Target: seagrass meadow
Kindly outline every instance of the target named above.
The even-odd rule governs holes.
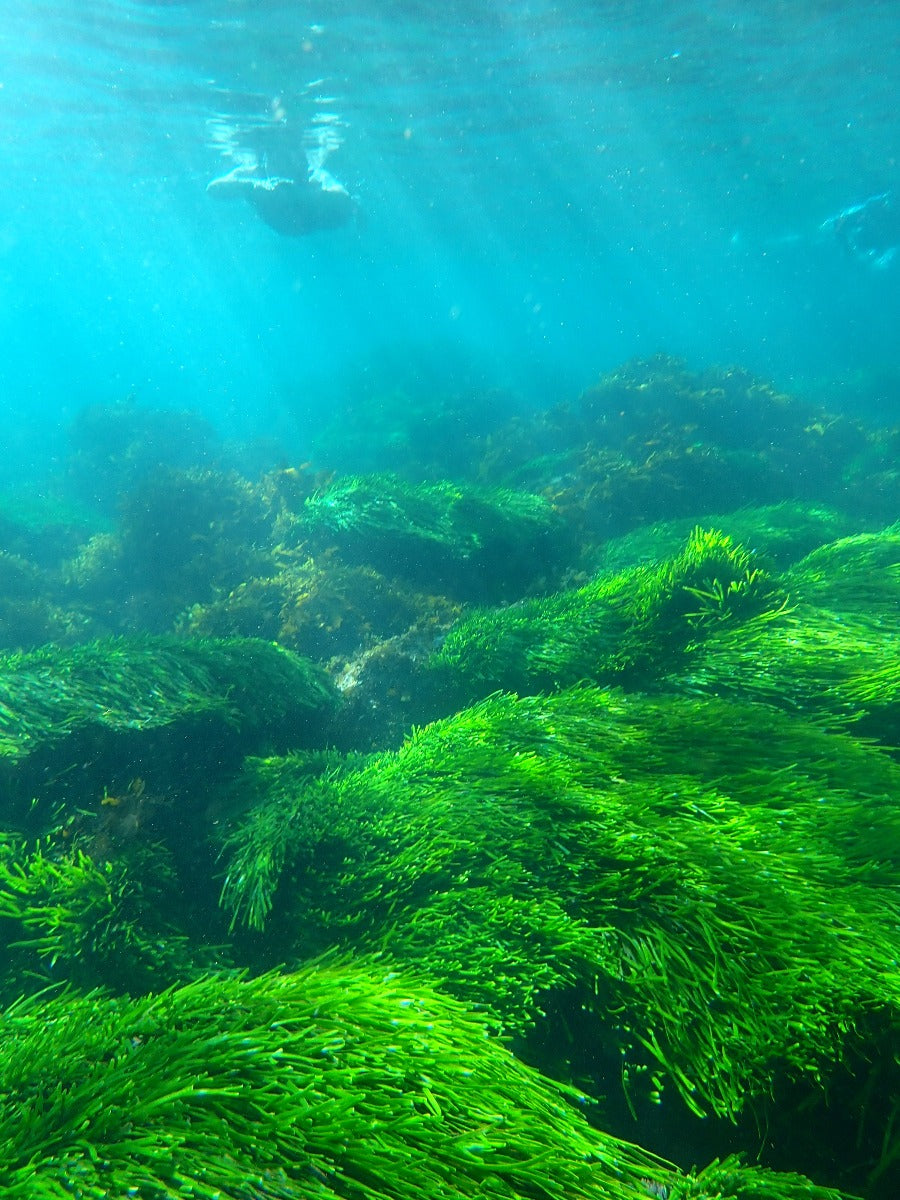
[[[134,1001],[92,993],[20,1001],[2,1017],[4,1050],[0,1063],[0,1174],[4,1195],[14,1198],[144,1196],[307,1198],[331,1195],[368,1198],[439,1196],[595,1198],[782,1196],[789,1200],[835,1200],[838,1194],[795,1176],[775,1174],[726,1159],[685,1176],[637,1147],[590,1129],[576,1109],[585,1097],[543,1079],[492,1038],[470,1011],[417,982],[362,962],[248,979],[212,977]]]
[[[527,1057],[557,1075],[586,1082],[618,1129],[647,1105],[746,1122],[779,1121],[769,1098],[791,1089],[825,1112],[829,1097],[864,1077],[857,1116],[882,1172],[896,1157],[898,974],[896,946],[900,821],[895,806],[900,770],[875,747],[745,702],[627,695],[584,686],[543,698],[494,697],[415,734],[402,749],[353,770],[311,775],[305,758],[250,760],[236,786],[245,792],[247,816],[229,838],[223,902],[239,923],[269,931],[274,957],[304,958],[337,943],[415,963],[449,991],[478,1005]],[[885,1063],[869,1063],[864,1047],[872,1039],[888,1054]]]
[[[330,1200],[896,1200],[900,1186],[900,500],[896,433],[808,406],[737,370],[702,373],[664,358],[629,364],[562,408],[486,417],[458,443],[452,396],[433,406],[446,447],[423,435],[430,406],[387,397],[365,443],[322,431],[315,463],[252,471],[186,415],[125,407],[75,423],[71,460],[54,497],[0,505],[0,1195],[16,1200]],[[184,452],[161,465],[147,445],[161,431]]]

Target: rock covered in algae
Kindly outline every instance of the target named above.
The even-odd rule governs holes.
[[[367,1200],[641,1200],[839,1200],[839,1194],[795,1175],[781,1176],[728,1161],[686,1176],[635,1147],[590,1128],[578,1110],[578,1094],[545,1081],[488,1036],[479,1018],[415,980],[388,974],[376,964],[323,965],[294,975],[268,975],[252,980],[209,978],[136,1001],[94,993],[23,1000],[0,1014],[0,1190],[7,1200],[118,1197],[242,1200],[321,1200],[329,1196]]]
[[[420,593],[396,579],[387,580],[384,575],[368,567],[345,567],[326,558],[318,562],[310,559],[290,563],[273,576],[250,579],[209,604],[195,605],[183,615],[179,625],[190,635],[204,637],[265,636],[292,650],[320,661],[355,655],[363,648],[403,634],[415,626],[443,628],[459,615],[459,606],[438,595]]]
[[[858,531],[858,522],[835,509],[817,504],[785,501],[778,504],[742,508],[717,514],[703,514],[702,523],[705,528],[721,531],[740,546],[751,547],[754,560],[767,569],[783,569],[823,545]],[[651,564],[677,556],[699,522],[696,515],[679,519],[670,519],[642,526],[622,536],[609,539],[596,556],[594,565],[597,572],[615,572],[634,566]]]
[[[871,468],[858,469],[860,458],[872,452],[873,434],[858,421],[810,406],[740,369],[715,367],[699,372],[689,371],[684,363],[661,355],[630,362],[602,378],[575,402],[526,413],[520,411],[485,444],[479,475],[548,494],[585,543],[598,543],[649,522],[728,511],[738,505],[757,505],[799,500],[838,505],[883,522],[882,513],[896,511],[896,477],[891,481],[888,470],[878,496],[871,485]],[[891,460],[890,445],[882,443],[881,459]]]
[[[752,699],[840,722],[859,721],[861,731],[890,745],[896,744],[900,689],[900,531],[894,526],[878,532],[857,534],[820,546],[781,573],[769,571],[761,559],[716,530],[695,529],[678,555],[602,574],[582,587],[466,615],[450,631],[430,665],[456,695],[471,700],[503,687],[529,694],[569,686],[581,680]]]
[[[315,554],[333,548],[345,562],[370,565],[385,573],[427,583],[431,589],[447,589],[448,594],[491,597],[520,594],[564,560],[565,531],[551,504],[540,495],[500,488],[488,488],[442,480],[414,485],[392,475],[352,476],[334,482],[306,501],[292,535]]]
[[[49,585],[47,574],[34,563],[0,549],[0,650],[18,650],[51,641],[69,638],[78,630],[78,620],[60,606]]]
[[[73,983],[86,988],[104,985],[135,994],[155,990],[228,962],[227,949],[211,945],[193,930],[183,891],[172,857],[163,845],[129,845],[114,856],[100,857],[97,835],[73,846],[73,838],[45,838],[32,845],[20,836],[0,832],[0,1006],[53,983]]]
[[[550,1045],[554,1071],[595,1072],[598,1091],[639,1103],[678,1093],[691,1112],[736,1118],[765,1108],[774,1089],[789,1081],[808,1090],[808,1111],[823,1108],[833,1081],[865,1063],[870,1047],[881,1044],[884,1067],[871,1075],[867,1113],[878,1112],[873,1140],[888,1156],[900,1153],[890,1114],[900,1112],[900,1095],[890,1047],[900,1043],[897,886],[900,882],[900,817],[891,798],[900,792],[900,767],[868,745],[760,706],[709,700],[627,696],[584,687],[545,698],[496,697],[414,734],[402,749],[358,769],[311,775],[304,758],[250,761],[242,785],[250,811],[225,848],[229,863],[223,899],[238,921],[267,928],[272,955],[306,957],[334,944],[370,950],[386,947],[400,961],[415,963],[456,994],[486,1006],[500,1024],[530,1045]]]
[[[213,464],[220,452],[213,426],[197,412],[149,408],[136,402],[132,396],[113,403],[98,403],[85,406],[76,413],[68,430],[69,447],[66,462],[67,475],[76,492],[102,510],[114,513],[120,497],[142,482],[172,468],[197,468]]]
[[[204,761],[194,766],[209,770],[227,760],[235,763],[254,746],[311,744],[320,735],[321,713],[334,704],[334,693],[323,674],[310,663],[273,644],[249,639],[181,641],[165,637],[104,639],[65,650],[51,645],[29,653],[0,657],[0,775],[5,791],[5,819],[15,818],[21,805],[31,806],[36,798],[61,799],[68,787],[81,795],[89,775],[109,779],[111,773],[178,773],[202,753]]]
[[[743,697],[810,714],[837,724],[853,723],[857,731],[896,747],[900,714],[900,529],[894,525],[884,530],[840,539],[813,551],[783,575],[782,582],[793,601],[773,617],[747,620],[742,626],[716,628],[683,671],[673,674],[669,685],[692,692]]]
[[[471,699],[497,688],[511,688],[526,692],[571,685],[583,679],[606,682],[655,678],[682,661],[715,628],[781,609],[787,598],[779,586],[747,551],[719,532],[695,528],[676,556],[600,576],[583,587],[523,601],[503,609],[484,609],[462,619],[450,632],[431,665]]]
[[[244,579],[271,570],[272,527],[277,499],[261,485],[252,483],[234,472],[160,467],[131,486],[118,500],[116,528],[93,535],[65,565],[63,575],[69,590],[69,600],[75,599],[102,632],[166,632],[184,607],[207,600],[238,585]]]

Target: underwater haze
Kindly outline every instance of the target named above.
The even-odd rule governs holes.
[[[3,436],[0,469],[0,1200],[897,1200],[900,1195],[900,144],[900,2],[446,0],[0,0],[0,239]]]
[[[202,411],[225,437],[272,436],[302,457],[307,427],[343,388],[403,366],[422,389],[472,387],[525,404],[564,400],[630,357],[665,351],[697,365],[734,362],[796,390],[896,373],[900,271],[890,227],[873,233],[874,249],[841,235],[839,215],[884,196],[900,243],[900,215],[891,203],[897,181],[900,12],[892,0],[705,2],[287,3],[232,0],[143,3],[131,0],[1,0],[0,29],[2,340],[0,387],[9,418],[6,472],[36,470],[80,406],[121,401]],[[263,212],[277,198],[271,179],[295,181],[307,164],[350,209],[348,220],[302,222],[299,231]]]

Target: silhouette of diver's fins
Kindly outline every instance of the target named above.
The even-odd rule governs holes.
[[[206,191],[219,196],[241,196],[252,204],[261,219],[280,235],[302,236],[312,233],[337,229],[351,222],[357,213],[357,203],[344,188],[327,177],[325,181],[315,177],[300,182],[278,176],[263,178],[238,168],[228,174],[210,182]]]
[[[820,231],[832,234],[843,248],[855,259],[873,268],[883,269],[890,265],[900,250],[900,210],[894,200],[892,193],[888,191],[874,195],[863,201],[847,208],[822,223]]]

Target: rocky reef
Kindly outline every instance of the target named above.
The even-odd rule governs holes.
[[[204,421],[135,404],[87,409],[73,423],[71,453],[52,494],[0,500],[0,1191],[13,1198],[98,1197],[585,1200],[892,1200],[900,1187],[900,764],[900,485],[896,433],[795,399],[735,368],[703,371],[663,357],[627,364],[566,405],[531,412],[448,397],[368,397],[342,457],[339,425],[320,431],[313,461],[294,465],[220,446]]]

